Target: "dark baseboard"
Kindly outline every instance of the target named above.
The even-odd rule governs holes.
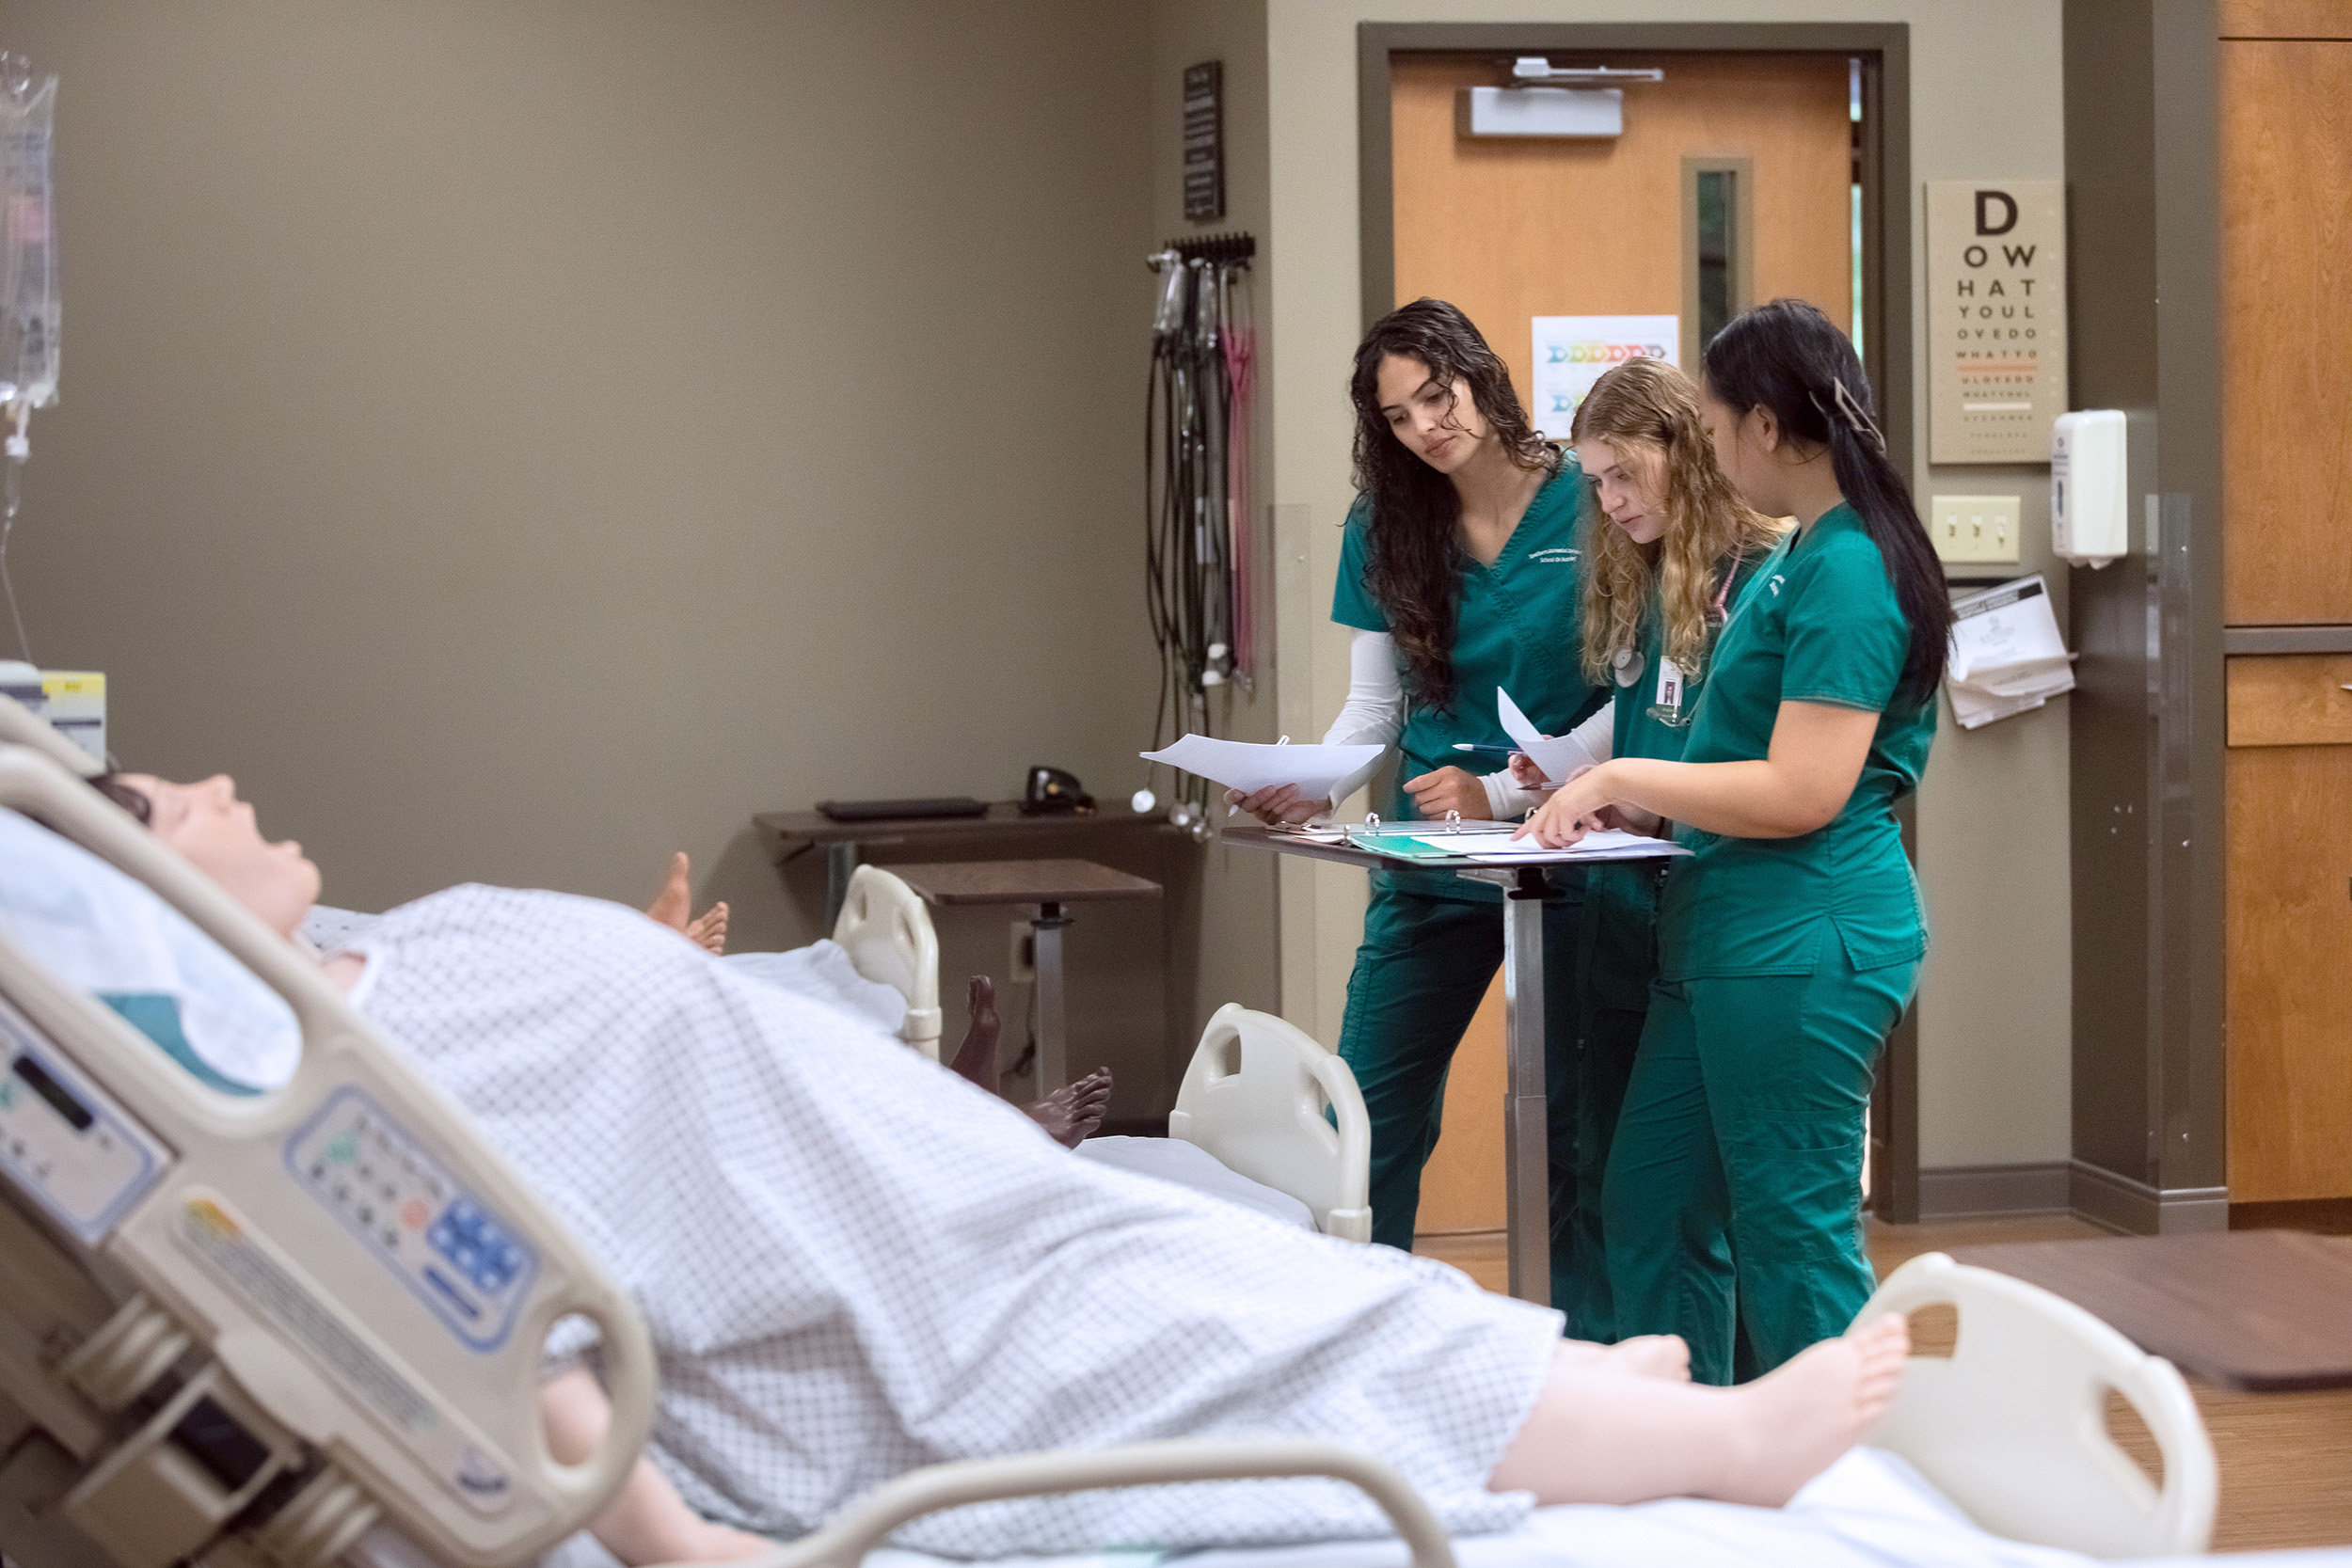
[[[1919,1175],[1919,1217],[1922,1221],[2066,1212],[2070,1202],[2069,1168],[2065,1162],[1921,1168]]]
[[[2148,1235],[2225,1230],[2229,1227],[2231,1208],[2226,1187],[2159,1189],[2104,1167],[2074,1160],[2069,1163],[2069,1206],[2077,1216],[2124,1235]]]
[[[2230,1229],[2292,1229],[2328,1235],[2352,1235],[2352,1198],[2313,1199],[2266,1202],[2232,1203],[2229,1207]]]

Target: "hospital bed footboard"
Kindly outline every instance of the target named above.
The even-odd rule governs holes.
[[[1936,1253],[1915,1258],[1887,1278],[1856,1320],[1947,1304],[1957,1309],[1957,1341],[1951,1356],[1912,1356],[1897,1402],[1869,1442],[1900,1456],[1984,1528],[1999,1535],[2106,1558],[2153,1557],[2203,1552],[2211,1540],[2217,1497],[2217,1473],[2210,1438],[2178,1371],[2085,1310],[2040,1287]],[[2153,1434],[2162,1459],[2162,1484],[2153,1484],[2107,1432],[2105,1402],[2111,1391],[2128,1402]]]
[[[33,817],[147,885],[286,1001],[302,1037],[300,1066],[285,1087],[243,1099],[207,1088],[115,1012],[4,939],[0,945],[0,1550],[24,1568],[158,1568],[200,1556],[211,1568],[324,1568],[380,1520],[457,1568],[495,1568],[527,1560],[582,1527],[624,1480],[649,1430],[656,1388],[650,1345],[634,1305],[447,1101],[406,1065],[296,951],[52,758],[25,745],[0,743],[0,804]],[[600,1449],[580,1465],[556,1464],[542,1436],[537,1392],[549,1331],[574,1314],[594,1323],[613,1417]],[[59,845],[72,865],[105,877]]]
[[[1348,1064],[1286,1021],[1230,1003],[1214,1014],[1191,1060],[1169,1119],[1169,1135],[1201,1147],[1232,1171],[1300,1199],[1312,1213],[1319,1230],[1343,1239],[1369,1243],[1369,1117]]]
[[[1345,1063],[1280,1018],[1229,1004],[1213,1016],[1188,1067],[1169,1125],[1169,1136],[1193,1143],[1239,1174],[1300,1200],[1323,1233],[1369,1242],[1369,1119],[1359,1091]],[[943,1027],[936,933],[924,902],[904,881],[878,865],[861,865],[853,875],[833,935],[862,976],[897,989],[908,1004],[902,1038],[932,1060],[939,1060]]]

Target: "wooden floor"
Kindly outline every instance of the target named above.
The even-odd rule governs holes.
[[[2214,1548],[2217,1552],[2352,1544],[2352,1391],[2252,1396],[2190,1382],[2211,1437],[2219,1467],[2220,1492]],[[1872,1262],[1881,1277],[1920,1253],[1973,1244],[2094,1237],[2107,1233],[2069,1216],[2052,1216],[1870,1227],[1867,1240]],[[1454,1263],[1486,1289],[1501,1291],[1506,1285],[1505,1253],[1501,1233],[1421,1237],[1415,1250]],[[2153,1448],[2127,1412],[2110,1411],[2111,1427],[2123,1446],[2153,1469]],[[1914,1324],[1922,1352],[1947,1348],[1950,1330],[1921,1316]]]

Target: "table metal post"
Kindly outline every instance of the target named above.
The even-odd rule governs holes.
[[[1062,933],[1072,922],[1059,902],[1041,903],[1032,923],[1037,1055],[1035,1088],[1041,1098],[1063,1087],[1067,1082],[1066,1036]]]
[[[825,935],[830,938],[836,927],[847,897],[850,881],[859,863],[859,844],[852,840],[827,843],[824,847],[827,885],[827,903]]]
[[[1507,1174],[1508,1287],[1511,1295],[1540,1305],[1550,1305],[1550,1234],[1544,958],[1545,874],[1539,867],[1522,867],[1506,894],[1504,965],[1507,1070],[1505,1118],[1505,1155]]]

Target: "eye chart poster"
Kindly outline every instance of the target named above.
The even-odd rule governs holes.
[[[1930,462],[1936,464],[2047,463],[2054,420],[2066,410],[2068,386],[2063,183],[2058,181],[1940,181],[1927,182]]]
[[[1679,327],[1677,315],[1652,316],[1540,316],[1533,318],[1534,370],[1529,412],[1534,426],[1548,437],[1567,439],[1575,410],[1599,375],[1615,364],[1633,357],[1656,357],[1678,364]]]

